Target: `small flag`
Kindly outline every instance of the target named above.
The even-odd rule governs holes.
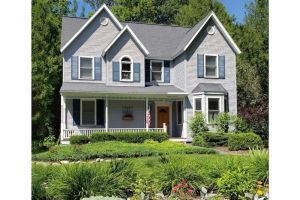
[[[151,116],[150,111],[151,110],[147,109],[146,116],[146,122],[148,126],[149,128],[151,124]]]

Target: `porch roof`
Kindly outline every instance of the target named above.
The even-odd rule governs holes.
[[[209,83],[199,83],[192,91],[192,93],[210,92],[215,92],[227,94],[228,93],[226,89],[221,85],[223,84]]]
[[[162,85],[158,86],[150,85],[146,85],[145,87],[139,86],[108,86],[102,83],[98,83],[76,82],[64,82],[60,90],[61,93],[75,92],[90,93],[95,93],[116,94],[126,94],[130,93],[131,94],[185,94],[185,92],[176,87],[172,85]]]

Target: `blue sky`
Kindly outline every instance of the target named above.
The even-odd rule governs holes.
[[[238,23],[242,23],[244,19],[245,13],[245,8],[246,4],[250,4],[249,3],[254,0],[219,0],[220,2],[224,4],[227,10],[230,15],[234,15],[236,18],[236,20]],[[84,5],[86,10],[85,9],[86,13],[87,13],[91,11],[91,9],[88,5],[83,2],[83,0],[78,0],[78,11],[77,15],[79,15],[80,14],[82,5]],[[70,0],[71,2],[73,1],[71,0]]]

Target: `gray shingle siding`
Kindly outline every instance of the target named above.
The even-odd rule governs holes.
[[[179,56],[173,61],[174,65],[172,77],[173,81],[173,84],[177,87],[183,90],[186,90],[186,64],[185,53],[184,53]]]

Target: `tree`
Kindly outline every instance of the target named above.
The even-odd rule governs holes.
[[[59,134],[60,116],[60,98],[59,89],[61,85],[61,79],[62,59],[60,51],[60,43],[61,21],[62,16],[67,14],[69,4],[67,0],[54,0],[50,1],[42,0],[33,0],[32,3],[32,135],[33,139],[42,138],[51,134],[55,134],[56,136]]]
[[[85,8],[86,7],[82,6],[81,13],[80,12],[80,17],[85,17]]]
[[[70,10],[70,14],[69,12],[70,16],[76,17],[76,16],[78,9],[78,4],[77,0],[73,0],[72,5],[71,3],[72,8]]]

